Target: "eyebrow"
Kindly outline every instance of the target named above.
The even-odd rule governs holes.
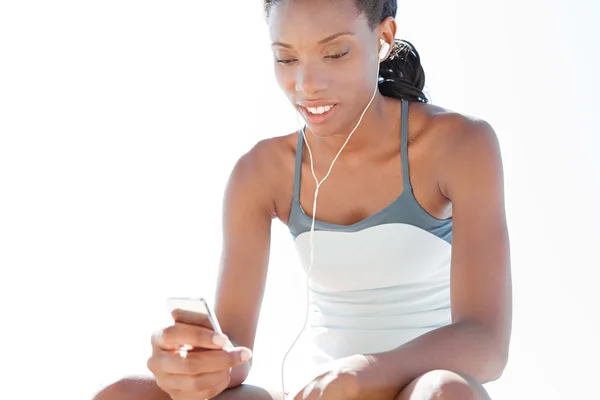
[[[354,36],[355,34],[352,32],[347,31],[345,32],[339,32],[329,36],[319,41],[318,44],[324,44],[332,41],[338,38],[339,37],[346,35]],[[291,48],[292,46],[288,44],[280,42],[274,42],[273,41],[272,46],[278,46],[287,48]]]

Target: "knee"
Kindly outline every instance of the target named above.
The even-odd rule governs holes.
[[[481,399],[476,386],[471,379],[462,375],[446,370],[435,370],[422,375],[418,380],[416,390],[423,394],[416,398],[427,400],[476,400]]]
[[[153,379],[149,378],[144,378],[133,377],[122,379],[108,386],[95,395],[94,400],[170,400],[170,397],[159,388]]]

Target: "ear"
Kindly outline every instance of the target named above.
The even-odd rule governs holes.
[[[378,37],[386,42],[391,46],[393,45],[395,38],[397,27],[396,20],[392,17],[388,17],[382,21],[379,25],[377,31]]]

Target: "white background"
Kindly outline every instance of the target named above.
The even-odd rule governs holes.
[[[297,128],[295,116],[272,76],[269,40],[259,1],[13,1],[0,2],[0,277],[2,397],[17,399],[88,399],[102,386],[125,375],[145,373],[151,331],[168,321],[163,298],[174,295],[213,297],[220,246],[220,208],[225,182],[235,160],[261,138],[288,133]],[[596,396],[600,327],[598,283],[600,212],[597,112],[600,66],[597,43],[600,6],[592,0],[541,0],[519,1],[432,0],[400,2],[398,36],[414,43],[421,55],[433,103],[488,120],[499,134],[505,163],[507,208],[512,244],[514,291],[514,331],[510,362],[502,379],[487,386],[494,399],[576,399]],[[281,223],[275,221],[272,256],[251,381],[277,388],[280,359],[300,328],[304,317],[303,277],[293,249],[291,235]]]

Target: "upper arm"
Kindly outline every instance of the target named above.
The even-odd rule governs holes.
[[[496,134],[490,125],[483,121],[468,121],[463,123],[458,138],[448,153],[448,160],[446,164],[443,189],[452,203],[453,217],[453,235],[451,269],[451,300],[453,321],[469,321],[477,323],[489,332],[505,357],[507,357],[512,321],[512,297],[509,240],[505,212],[503,170],[499,143]]]
[[[264,165],[266,147],[264,143],[260,143],[249,152],[240,158],[233,169],[226,188],[223,205],[223,245],[216,292],[215,311],[223,332],[237,345],[253,348],[254,341],[265,284],[269,257],[273,202],[272,193],[268,185],[268,170]]]

